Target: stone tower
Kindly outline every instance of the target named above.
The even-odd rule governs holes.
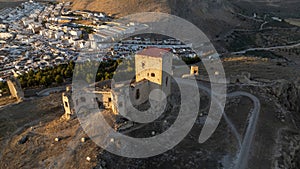
[[[72,99],[71,94],[72,94],[71,91],[71,87],[69,86],[66,87],[66,92],[62,93],[62,100],[65,112],[65,117],[67,120],[71,118],[72,115],[74,115],[74,108]]]
[[[191,66],[190,73],[192,75],[199,75],[199,67],[194,65],[195,66]]]
[[[12,97],[17,98],[18,101],[22,101],[24,98],[24,93],[22,89],[19,81],[16,77],[12,76],[7,80],[7,82],[10,92],[12,96]]]
[[[171,85],[172,63],[172,54],[170,53],[170,49],[150,48],[148,48],[136,54],[135,59],[136,80],[136,84],[145,80],[149,81],[150,84],[151,82],[151,89],[160,89],[164,92],[166,96],[170,95],[171,91]]]
[[[112,92],[113,97],[113,110],[124,116],[131,111],[130,109],[131,105],[136,106],[146,103],[150,99],[155,101],[159,101],[166,99],[171,93],[172,71],[172,62],[173,56],[169,49],[150,48],[146,48],[135,55],[135,80],[128,82],[119,82],[114,84],[115,87]],[[158,90],[155,92],[151,91]]]

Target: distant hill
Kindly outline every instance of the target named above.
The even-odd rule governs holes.
[[[232,5],[226,0],[172,0],[83,0],[70,0],[74,2],[73,4],[73,9],[84,9],[94,11],[99,11],[104,12],[118,16],[123,16],[140,12],[163,12],[173,14],[186,19],[195,24],[207,34],[212,37],[216,36],[221,32],[230,29],[239,23],[239,20],[234,18],[231,12],[234,10]]]
[[[147,11],[168,12],[169,9],[166,0],[83,0],[85,1],[79,0],[71,0],[74,2],[73,9],[85,9],[95,11],[108,12],[106,13],[114,14],[120,16],[122,16],[139,12]]]
[[[266,14],[286,18],[297,18],[300,13],[296,11],[300,6],[299,0],[243,0],[69,0],[73,2],[73,10],[80,9],[103,12],[119,17],[141,12],[160,12],[169,13],[186,19],[194,24],[198,27],[211,39],[217,39],[226,35],[235,28],[242,29],[258,29],[262,23],[251,19],[251,18],[255,12],[262,17]],[[224,44],[217,42],[213,42],[216,48],[224,51]],[[247,20],[242,17],[238,17],[237,14],[241,14],[245,16],[251,16]]]
[[[25,1],[23,0],[0,0],[0,10],[4,8],[15,7],[19,5],[23,2]]]

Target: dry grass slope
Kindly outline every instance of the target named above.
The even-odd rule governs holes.
[[[169,12],[168,9],[167,5],[166,0],[126,0],[119,1],[113,0],[84,0],[86,1],[78,0],[73,0],[74,4],[72,9],[79,9],[83,10],[83,9],[87,10],[96,11],[103,11],[107,13],[112,14],[119,16],[123,16],[134,13],[147,11],[164,12]]]
[[[197,26],[206,33],[209,37],[213,38],[222,32],[225,32],[229,30],[239,24],[239,20],[233,17],[232,12],[234,8],[231,3],[226,0],[222,1],[216,1],[212,2],[208,0],[201,0],[203,1],[195,0],[84,0],[86,1],[78,0],[70,0],[74,2],[73,7],[74,10],[81,9],[95,11],[105,12],[109,14],[118,16],[119,17],[140,12],[161,12],[173,14],[188,20]]]

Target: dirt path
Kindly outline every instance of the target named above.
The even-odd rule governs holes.
[[[299,47],[300,45],[300,43],[298,43],[296,44],[288,45],[278,46],[263,48],[252,48],[241,51],[235,52],[230,53],[233,55],[240,54],[245,54],[245,53],[250,51],[265,50],[272,50],[279,49],[292,48]]]
[[[253,101],[254,107],[249,120],[249,124],[247,128],[245,136],[244,136],[242,144],[238,154],[237,153],[237,158],[236,163],[234,168],[237,169],[244,169],[247,167],[247,163],[249,155],[249,153],[252,143],[256,129],[258,119],[261,107],[259,99],[250,93],[239,91],[236,92],[230,93],[225,96],[229,98],[233,97],[237,97],[242,96],[248,97]],[[212,92],[209,88],[205,86],[200,83],[198,83],[198,87],[206,92],[211,95],[212,99],[213,100],[218,101],[217,96],[220,96],[220,94]],[[189,82],[191,81],[183,80],[179,80],[183,83],[190,84],[194,84]],[[206,129],[207,129],[206,125],[205,124],[202,130],[202,131]],[[222,110],[221,117],[224,112],[224,110]],[[220,106],[221,106],[219,102],[218,104]],[[201,138],[201,133],[199,138]],[[237,139],[239,140],[239,136]],[[211,129],[210,126],[209,129]]]

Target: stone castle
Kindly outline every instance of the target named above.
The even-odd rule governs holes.
[[[135,79],[127,81],[117,82],[111,81],[101,82],[99,88],[102,88],[101,90],[96,91],[92,91],[96,96],[95,100],[98,104],[98,108],[111,109],[114,114],[119,115],[126,115],[130,111],[130,107],[140,105],[148,101],[151,91],[155,90],[162,91],[155,94],[155,99],[159,101],[166,98],[171,94],[172,66],[172,62],[173,56],[169,49],[152,48],[148,48],[141,51],[135,55]],[[86,102],[86,98],[80,98],[72,101],[71,94],[71,90],[68,88],[67,92],[63,93],[62,96],[63,101],[65,110],[65,114],[69,119],[74,113],[74,104],[78,105],[81,102]],[[106,86],[111,86],[111,88],[102,89],[103,87],[103,83],[107,83]]]

